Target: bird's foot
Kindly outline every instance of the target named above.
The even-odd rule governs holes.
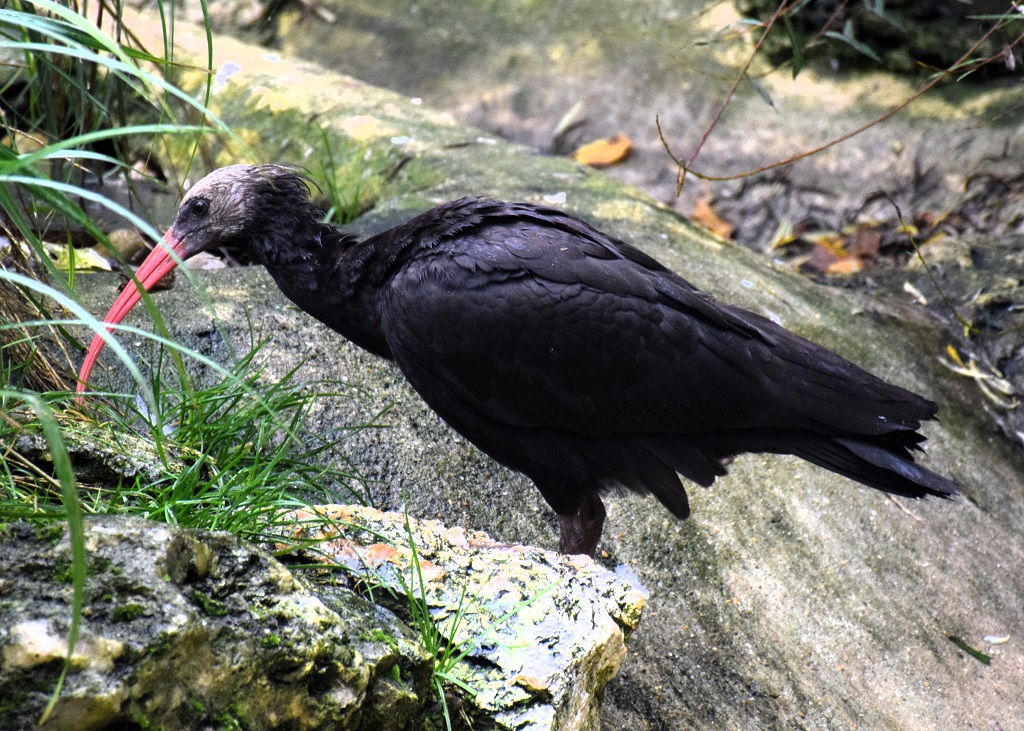
[[[603,528],[606,512],[600,497],[595,494],[585,497],[576,512],[569,514],[559,514],[560,532],[559,552],[569,555],[583,554],[593,557]]]

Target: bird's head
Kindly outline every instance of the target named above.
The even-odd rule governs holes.
[[[252,165],[238,164],[218,169],[198,182],[183,198],[173,225],[165,234],[164,241],[183,260],[202,252],[226,246],[236,246],[248,250],[257,260],[263,252],[251,250],[268,238],[267,233],[276,226],[294,230],[302,222],[308,219],[309,191],[306,178],[296,169],[278,165]]]
[[[279,165],[239,165],[221,168],[206,176],[190,189],[183,199],[173,225],[135,273],[139,287],[129,284],[118,297],[104,319],[106,325],[117,325],[141,299],[140,289],[148,291],[180,262],[202,252],[233,245],[246,249],[256,259],[265,262],[269,251],[264,251],[267,242],[276,239],[272,234],[274,227],[295,227],[303,217],[310,220],[309,190],[304,176],[295,169]],[[78,393],[83,391],[92,368],[104,344],[103,338],[97,334],[91,344],[79,375]]]

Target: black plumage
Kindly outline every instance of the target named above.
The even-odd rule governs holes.
[[[903,496],[954,495],[959,486],[913,462],[921,423],[936,416],[935,403],[877,378],[830,351],[748,311],[719,303],[644,253],[561,211],[528,204],[466,198],[439,206],[385,232],[361,241],[325,223],[311,202],[305,180],[287,167],[232,166],[209,175],[188,193],[166,238],[182,258],[220,245],[239,244],[264,265],[289,299],[355,344],[396,363],[416,391],[452,427],[493,458],[532,479],[561,520],[561,550],[593,554],[605,516],[600,494],[618,487],[653,495],[676,516],[686,518],[690,508],[678,474],[705,487],[724,474],[732,456],[750,452],[790,453],[869,486]]]

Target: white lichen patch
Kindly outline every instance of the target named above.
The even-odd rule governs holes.
[[[50,622],[44,618],[21,622],[10,629],[10,641],[3,651],[4,664],[9,668],[29,668],[53,662],[63,662],[68,654],[68,638],[66,634],[55,632]],[[113,667],[114,661],[124,653],[125,646],[122,642],[108,638],[84,636],[80,638],[71,657],[71,667],[78,669],[88,668],[101,672],[109,672]]]

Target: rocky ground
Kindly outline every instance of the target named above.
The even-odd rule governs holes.
[[[810,158],[763,174],[720,183],[689,181],[677,197],[675,169],[654,123],[678,156],[690,155],[728,95],[743,46],[700,45],[728,22],[729,5],[580,0],[524,5],[465,0],[441,4],[354,0],[286,6],[267,23],[263,10],[233,19],[272,49],[217,38],[216,66],[231,70],[213,104],[260,160],[309,161],[321,130],[370,169],[365,197],[372,209],[354,225],[372,231],[433,203],[471,193],[533,199],[560,195],[563,206],[655,255],[715,295],[762,313],[943,404],[942,425],[930,429],[929,466],[964,481],[971,502],[898,504],[795,461],[763,457],[740,459],[712,491],[693,491],[694,518],[678,523],[649,500],[630,497],[612,502],[601,558],[609,567],[630,566],[651,594],[621,674],[608,685],[602,719],[605,729],[751,728],[1013,728],[1022,716],[1024,601],[1016,568],[1024,561],[1024,498],[1016,394],[1024,389],[1017,316],[1021,302],[1021,129],[1017,86],[946,85],[889,120]],[[389,429],[361,432],[349,444],[385,507],[407,506],[414,515],[486,530],[499,540],[554,545],[555,521],[527,481],[493,465],[439,422],[386,364],[342,344],[284,303],[261,271],[201,272],[216,307],[216,321],[184,286],[158,296],[176,336],[219,359],[248,342],[248,322],[269,333],[270,376],[303,359],[312,378],[331,373],[360,384],[367,398],[349,413],[317,414],[317,429],[394,406]],[[742,87],[704,145],[695,167],[708,174],[729,175],[754,169],[858,129],[915,92],[913,80],[839,70],[760,77],[763,94]],[[554,156],[582,142],[620,133],[633,140],[630,156],[601,175]],[[698,231],[674,214],[694,214],[700,200],[746,249]],[[115,282],[98,277],[82,287],[95,312],[110,302]],[[398,92],[395,96],[290,58],[301,56]],[[921,246],[924,263],[915,262],[896,209]],[[242,151],[227,145],[210,155],[219,164],[239,161]],[[206,40],[181,31],[181,42],[202,57]]]
[[[607,729],[746,728],[943,728],[983,724],[1006,728],[1017,719],[1024,667],[1017,643],[986,644],[1021,630],[1024,601],[1011,567],[1023,560],[1021,460],[983,417],[984,392],[950,368],[971,372],[969,358],[944,353],[948,337],[931,313],[942,302],[919,270],[896,268],[890,288],[821,288],[773,254],[768,258],[699,232],[650,197],[570,162],[504,143],[491,131],[461,126],[430,107],[491,105],[506,115],[537,116],[514,101],[561,87],[599,90],[587,99],[597,108],[615,92],[630,99],[625,82],[644,65],[583,38],[583,18],[609,20],[600,7],[568,3],[522,21],[524,32],[506,18],[501,46],[480,53],[485,39],[479,15],[438,16],[437,33],[425,33],[409,8],[391,17],[378,2],[374,13],[349,4],[330,23],[311,15],[291,30],[324,59],[331,42],[313,30],[330,25],[356,59],[373,56],[386,41],[350,37],[374,27],[419,28],[394,45],[410,53],[432,38],[463,38],[472,52],[434,51],[436,57],[410,55],[404,66],[427,90],[392,95],[286,58],[294,49],[281,40],[281,58],[218,37],[216,65],[234,72],[214,98],[215,108],[250,146],[212,151],[215,165],[254,158],[314,161],[321,129],[342,151],[361,144],[369,212],[354,223],[360,231],[374,230],[433,203],[471,193],[531,199],[558,196],[564,207],[641,246],[715,295],[768,315],[896,381],[943,402],[943,425],[930,430],[929,466],[963,480],[974,503],[898,505],[791,459],[741,458],[713,491],[693,491],[694,517],[676,522],[647,499],[614,500],[601,553],[608,566],[630,566],[650,591],[648,607],[621,672],[608,686],[602,718]],[[404,504],[418,516],[486,530],[498,539],[553,545],[553,518],[525,480],[493,465],[437,421],[389,366],[343,345],[284,304],[262,272],[233,270],[202,274],[216,307],[217,327],[185,286],[159,296],[176,335],[218,359],[247,342],[247,320],[269,333],[270,376],[304,358],[310,376],[339,375],[362,386],[367,400],[352,407],[370,414],[391,403],[389,429],[362,432],[348,444],[386,507]],[[735,194],[749,209],[796,217],[804,191],[824,206],[833,200],[880,200],[865,191],[886,187],[897,197],[900,180],[914,179],[914,158],[944,171],[919,204],[945,211],[974,161],[1011,178],[1017,136],[1009,127],[973,135],[949,131],[1002,101],[999,91],[958,89],[956,103],[941,97],[923,105],[926,113],[861,136],[858,148],[839,148],[788,169],[787,174],[740,184],[753,192]],[[858,123],[910,89],[893,79],[804,79],[771,92],[778,110],[767,111],[758,95],[742,96],[705,154],[722,169],[749,169],[753,160],[785,156],[798,141],[829,139],[829,127]],[[611,102],[620,118],[642,120],[635,155],[661,166],[615,166],[615,175],[661,175],[660,199],[672,191],[674,173],[652,141],[650,110]],[[443,69],[518,68],[533,68],[538,82],[493,82],[494,96],[459,81],[428,99],[429,83]],[[709,88],[691,83],[685,95],[666,92],[675,60],[663,42],[647,44],[663,98],[712,107]],[[989,248],[961,250],[951,238],[933,249],[945,272],[979,272]],[[644,23],[632,16],[645,39],[694,23]],[[112,283],[97,280],[87,293],[99,311],[111,298]],[[318,430],[360,414],[318,414]],[[728,220],[725,194],[713,190],[712,209]],[[600,40],[623,37],[602,25]],[[983,649],[988,665],[963,647]],[[860,281],[884,279],[872,268]],[[1013,302],[1015,283],[1000,291]]]

